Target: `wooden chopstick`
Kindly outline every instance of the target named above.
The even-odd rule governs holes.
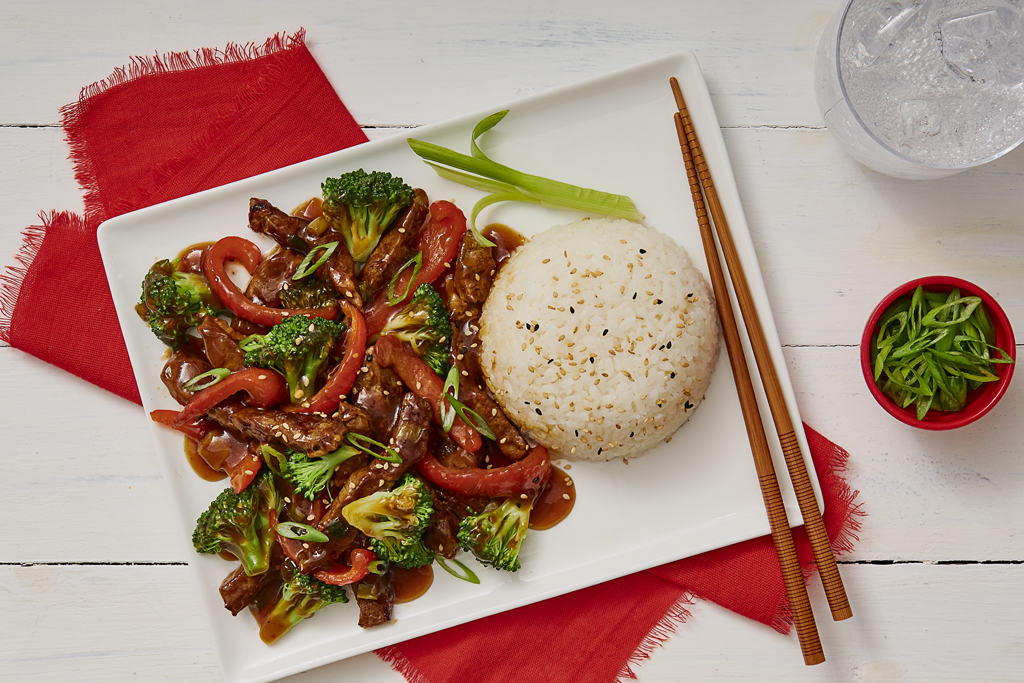
[[[769,521],[773,541],[778,557],[805,664],[812,665],[825,661],[804,580],[767,441],[723,273],[714,236],[711,230],[682,115],[676,112],[675,122],[705,251],[728,354],[739,396],[742,412]]]
[[[833,618],[837,621],[850,618],[852,611],[820,513],[800,446],[765,337],[727,221],[677,80],[673,77],[670,82],[683,123],[698,175],[731,278],[791,479],[817,566]]]

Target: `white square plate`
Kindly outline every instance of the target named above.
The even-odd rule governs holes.
[[[166,351],[134,313],[143,275],[156,259],[172,257],[188,245],[235,234],[271,246],[247,228],[248,199],[259,196],[286,210],[318,192],[322,179],[355,169],[386,170],[427,191],[431,199],[452,198],[467,214],[481,193],[440,179],[410,150],[404,138],[412,136],[468,152],[472,127],[484,116],[508,107],[512,113],[480,142],[491,158],[521,170],[632,197],[649,225],[671,235],[690,252],[693,262],[707,270],[673,122],[674,104],[668,78],[679,78],[740,254],[805,455],[808,451],[789,378],[719,125],[697,61],[691,53],[679,53],[569,87],[360,146],[111,219],[98,228],[100,249],[145,409],[178,408],[158,379]],[[182,452],[182,435],[154,424],[153,434],[216,651],[225,679],[232,683],[268,681],[440,629],[615,578],[619,576],[770,533],[727,356],[723,348],[705,401],[670,442],[631,462],[579,463],[570,469],[579,495],[570,518],[552,530],[531,533],[521,555],[522,569],[515,574],[500,573],[474,565],[482,584],[472,586],[437,570],[431,591],[417,601],[395,607],[396,623],[368,630],[358,628],[356,604],[329,606],[269,648],[260,641],[254,620],[246,613],[233,618],[223,606],[217,588],[232,566],[216,557],[196,554],[189,543],[194,521],[225,484],[204,482],[193,474]],[[506,203],[485,210],[480,222],[502,222],[529,236],[555,224],[576,220],[580,215]],[[802,522],[763,393],[759,398],[791,524]],[[672,520],[668,527],[650,521]],[[748,347],[748,364],[756,367]]]

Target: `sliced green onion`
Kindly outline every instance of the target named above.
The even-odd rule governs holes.
[[[287,456],[269,445],[262,443],[261,450],[263,458],[272,471],[278,474],[287,466]]]
[[[266,345],[265,340],[265,336],[260,334],[253,334],[245,338],[238,343],[239,348],[244,352],[248,353],[249,352],[262,347]]]
[[[459,387],[459,379],[458,368],[453,365],[446,378],[442,393],[441,414],[443,431],[449,432],[454,422],[455,416],[458,415],[465,423],[485,437],[492,440],[497,440],[497,436],[482,417],[478,413],[467,407],[454,397],[458,395]],[[449,393],[450,388],[454,393]]]
[[[295,522],[280,522],[275,526],[275,530],[279,535],[290,539],[315,542],[320,543],[324,543],[330,540],[328,536],[315,528],[307,525]]]
[[[439,555],[435,555],[436,562],[447,572],[454,577],[467,582],[479,585],[480,581],[476,574],[456,558],[449,561],[457,566],[462,571],[460,572],[449,566],[447,560]]]
[[[386,570],[386,562],[379,560],[374,560],[368,564],[367,568],[368,572],[377,575],[383,575]]]
[[[417,252],[415,256],[405,263],[395,274],[389,283],[387,289],[387,300],[389,305],[393,306],[399,303],[407,297],[411,289],[416,276],[421,269],[423,257],[421,252]],[[394,291],[400,276],[410,265],[412,268],[412,273],[405,291],[401,295],[396,295]]]
[[[902,408],[914,406],[917,419],[923,419],[930,410],[956,411],[965,407],[968,393],[986,383],[999,381],[992,364],[1014,362],[1007,353],[993,345],[994,329],[979,297],[963,296],[955,288],[948,293],[926,291],[919,286],[910,297],[899,300],[882,314],[871,348],[873,375],[878,386]]]
[[[296,272],[292,277],[293,282],[309,276],[328,260],[339,245],[338,241],[328,242],[315,247],[308,253],[300,264]],[[313,259],[320,250],[324,252],[314,264]]]
[[[475,206],[470,221],[470,226],[475,237],[481,244],[493,246],[476,228],[475,220],[480,210],[491,204],[503,201],[519,201],[540,204],[545,207],[577,210],[615,217],[639,220],[643,218],[629,197],[585,188],[521,172],[493,161],[484,154],[477,142],[478,137],[495,127],[509,112],[505,110],[491,115],[478,122],[473,131],[471,141],[471,156],[435,144],[411,138],[407,141],[414,152],[423,159],[442,177],[491,194]]]
[[[402,458],[398,452],[371,438],[354,432],[348,432],[347,437],[349,443],[356,448],[368,454],[377,458],[388,462],[397,464],[402,462]],[[371,447],[382,449],[383,453],[379,453],[371,449]]]
[[[451,388],[457,397],[459,389],[459,376],[457,367],[453,365],[450,370],[447,376],[443,387],[442,398],[440,409],[442,420],[442,427],[444,432],[448,433],[452,427],[456,414],[454,408],[450,402],[453,398],[449,391]]]
[[[215,368],[194,377],[182,385],[182,388],[188,391],[195,392],[208,388],[218,383],[232,372],[226,368]]]

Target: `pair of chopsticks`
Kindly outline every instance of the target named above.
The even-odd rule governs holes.
[[[834,620],[848,619],[852,613],[815,497],[786,403],[732,236],[677,79],[669,79],[678,108],[674,117],[726,343],[774,543],[778,556],[802,652],[807,665],[819,664],[825,660],[788,521],[727,288],[711,223],[718,237],[738,302],[817,565]]]

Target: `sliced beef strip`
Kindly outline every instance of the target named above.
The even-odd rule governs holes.
[[[172,354],[166,363],[161,373],[161,379],[171,395],[179,404],[184,405],[193,397],[193,393],[182,388],[184,384],[196,376],[211,369],[210,363],[197,352],[187,346]]]
[[[439,494],[435,487],[430,486],[434,512],[430,519],[424,539],[426,547],[447,559],[454,559],[459,548],[457,538],[458,530],[461,518],[449,504],[450,499]]]
[[[349,431],[365,434],[369,431],[369,420],[364,410],[344,403],[335,417],[324,417],[299,413],[289,413],[279,410],[250,407],[235,403],[226,403],[209,410],[206,416],[226,428],[263,443],[275,443],[305,453],[311,457],[320,457],[340,447]]]
[[[479,414],[495,433],[498,446],[504,455],[511,460],[516,461],[523,459],[529,452],[529,445],[492,397],[482,388],[483,378],[480,368],[479,317],[470,315],[459,322],[453,322],[453,341],[450,361],[457,367],[461,379],[460,383],[459,400],[465,405]]]
[[[468,303],[483,304],[490,292],[497,267],[492,252],[492,248],[479,244],[471,232],[467,231],[463,236],[454,268],[453,280],[455,288],[461,298]]]
[[[245,573],[243,568],[239,566],[226,577],[220,586],[219,591],[225,606],[235,616],[251,603],[264,585],[271,579],[277,577],[277,571],[273,570],[254,576],[250,576]]]
[[[366,370],[359,373],[351,394],[351,402],[367,411],[371,425],[371,437],[379,441],[385,440],[397,418],[399,407],[406,389],[402,382],[392,370],[380,366],[374,358],[368,354],[363,366]]]
[[[359,276],[361,290],[365,299],[388,284],[401,267],[414,255],[413,249],[422,226],[429,213],[429,205],[426,193],[421,189],[415,189],[412,202],[398,217],[392,227],[385,232],[377,246],[372,252]]]
[[[398,418],[388,440],[388,446],[397,452],[401,458],[401,463],[391,463],[376,457],[367,465],[352,473],[344,486],[331,503],[318,526],[322,530],[342,517],[342,509],[351,502],[381,490],[387,490],[413,465],[425,455],[429,444],[432,419],[431,407],[427,401],[410,392],[403,396]]]
[[[244,368],[244,361],[245,353],[240,349],[238,343],[246,337],[232,328],[230,324],[214,316],[206,316],[197,329],[203,340],[206,356],[212,366],[227,369],[233,372]]]
[[[460,386],[459,399],[462,403],[480,415],[495,434],[497,444],[503,455],[513,461],[522,460],[529,452],[529,446],[525,439],[507,417],[501,408],[490,396],[487,392],[470,382],[465,382]]]
[[[318,276],[330,282],[339,295],[357,307],[361,309],[364,303],[360,293],[355,273],[355,265],[352,257],[345,244],[342,240],[329,258],[317,271]],[[331,238],[326,241],[332,241],[336,238],[340,239],[340,235],[332,230],[324,234]]]
[[[359,607],[360,613],[358,624],[361,628],[370,628],[391,622],[394,597],[394,590],[391,572],[387,572],[383,575],[370,574],[355,586],[356,601]],[[357,596],[368,586],[377,597],[374,599],[361,598]]]
[[[290,215],[275,207],[267,200],[255,198],[251,198],[249,212],[249,226],[254,232],[268,236],[284,247],[289,248],[302,248],[302,242],[296,234],[311,221]]]
[[[291,280],[304,258],[303,254],[287,248],[277,250],[277,251],[261,261],[254,271],[245,291],[245,295],[256,303],[276,308],[280,307],[279,294]]]

